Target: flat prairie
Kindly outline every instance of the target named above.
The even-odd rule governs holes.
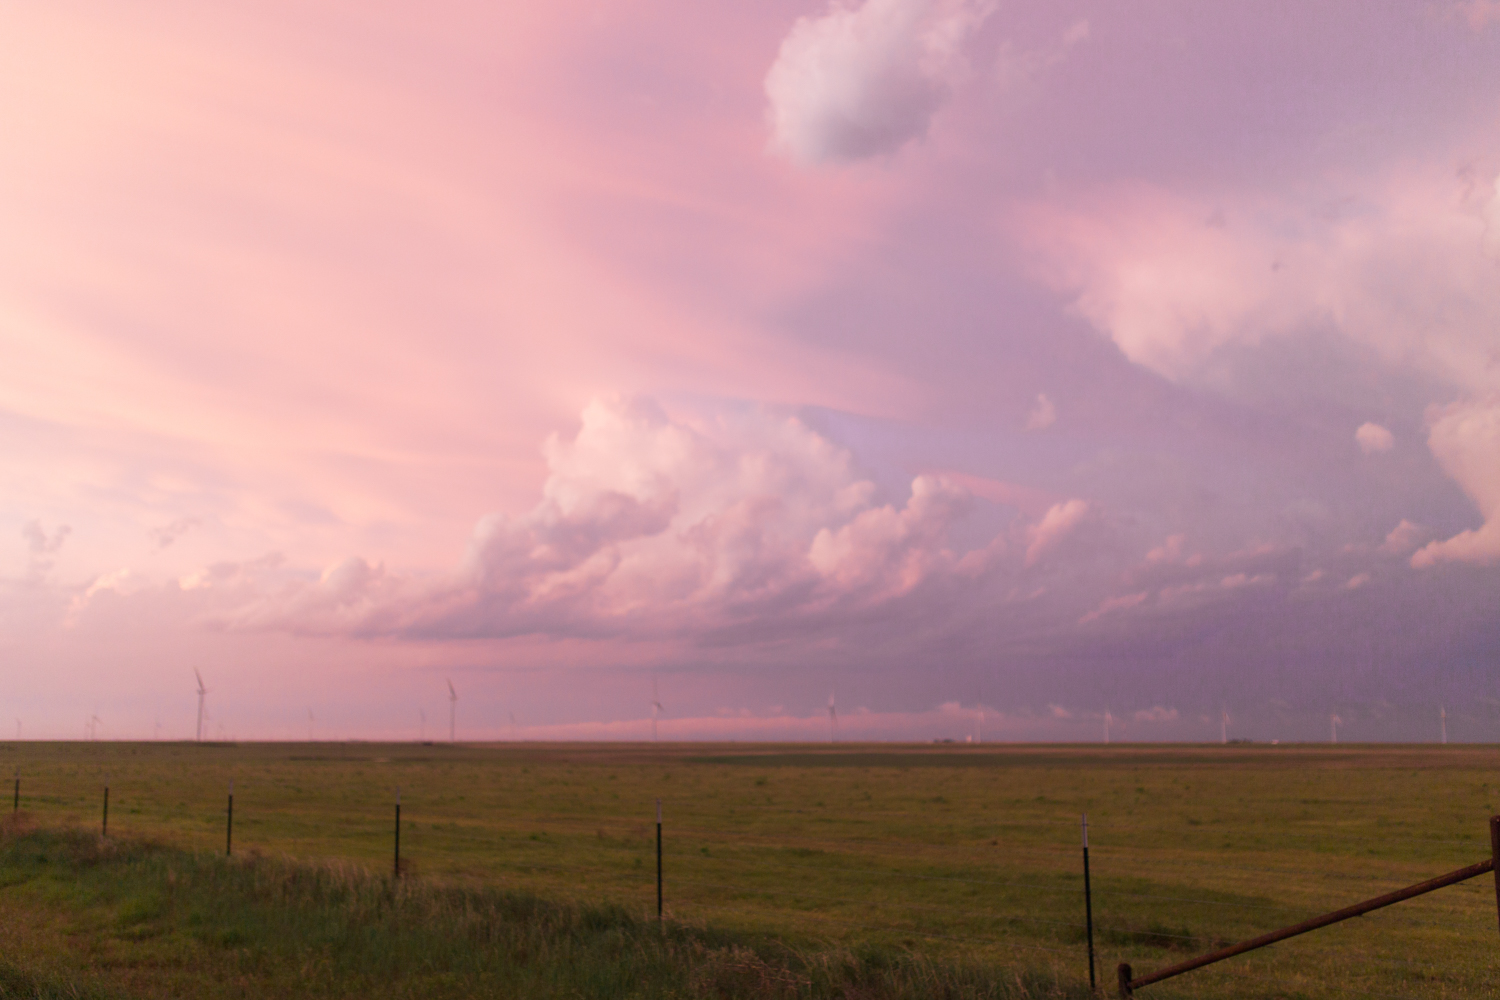
[[[353,865],[382,878],[391,872],[396,795],[400,792],[403,879],[426,885],[514,890],[567,905],[616,907],[649,924],[656,916],[656,802],[661,800],[665,919],[669,925],[803,949],[864,949],[965,966],[1015,970],[1063,995],[1082,995],[1089,981],[1080,820],[1088,816],[1096,968],[1100,989],[1113,996],[1116,963],[1128,960],[1138,974],[1491,857],[1487,819],[1500,808],[1500,749],[1485,745],[929,745],[260,743],[0,743],[0,774],[20,776],[20,808],[33,828],[98,830],[108,783],[110,837],[207,855],[225,853],[228,785],[234,781],[234,855]],[[1147,988],[1141,998],[1495,997],[1500,994],[1500,930],[1495,879],[1485,876]],[[6,954],[59,973],[84,970],[103,953],[128,964],[134,943],[121,918],[83,922],[79,903],[33,879],[7,875],[0,896]]]

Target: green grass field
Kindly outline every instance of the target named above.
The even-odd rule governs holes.
[[[394,790],[401,787],[406,893],[469,893],[500,909],[548,905],[571,921],[604,922],[633,942],[630,963],[633,986],[504,977],[516,947],[387,975],[386,995],[899,996],[932,975],[930,995],[1087,995],[1079,816],[1088,811],[1100,984],[1113,996],[1114,964],[1126,959],[1138,973],[1489,857],[1487,819],[1500,805],[1500,749],[1474,746],[953,746],[213,744],[0,744],[0,767],[20,769],[26,827],[96,831],[107,776],[112,840],[163,845],[114,864],[76,838],[66,850],[32,832],[0,860],[0,945],[12,971],[0,975],[0,997],[82,987],[133,996],[270,996],[303,966],[325,996],[381,993],[335,956],[361,950],[268,916],[219,940],[210,929],[231,917],[159,903],[169,868],[191,883],[237,885],[238,871],[293,871],[282,858],[331,863],[371,894],[389,878]],[[1500,994],[1500,942],[1494,881],[1484,877],[1140,991],[1139,997],[1492,997]],[[798,957],[760,976],[755,990],[671,971],[691,952],[731,955],[785,947]],[[667,921],[674,937],[658,949],[654,935],[655,799],[664,810]],[[235,865],[223,866],[225,793],[235,781]],[[907,985],[881,992],[869,977],[902,962]],[[322,951],[277,945],[277,935],[326,941]],[[326,898],[287,897],[277,907],[328,906]],[[273,906],[244,885],[243,910]],[[809,967],[854,963],[821,979]],[[412,919],[380,932],[412,936]]]

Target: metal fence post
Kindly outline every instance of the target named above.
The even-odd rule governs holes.
[[[107,837],[108,805],[109,807],[109,786],[107,780],[104,787],[103,806],[103,812],[101,832],[101,836]]]
[[[232,835],[233,813],[233,780],[231,779],[229,783],[227,812],[226,835],[226,856],[232,856]]]
[[[1489,823],[1492,851],[1492,862],[1494,869],[1497,905],[1497,915],[1500,915],[1500,815],[1490,817]]]
[[[1095,955],[1092,914],[1087,816],[1085,812],[1082,816],[1082,848],[1088,952],[1089,978],[1091,990],[1097,988]]]
[[[400,791],[398,786],[396,790],[394,838],[393,878],[400,878],[400,842],[401,810]]]

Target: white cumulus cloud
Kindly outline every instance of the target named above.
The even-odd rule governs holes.
[[[1212,381],[1236,353],[1274,339],[1286,342],[1333,332],[1390,370],[1414,370],[1448,387],[1447,399],[1459,399],[1430,418],[1429,448],[1439,464],[1476,504],[1484,524],[1447,540],[1432,542],[1416,552],[1411,561],[1417,568],[1448,560],[1488,562],[1500,559],[1500,360],[1494,331],[1500,327],[1500,180],[1474,188],[1445,168],[1399,172],[1362,182],[1347,191],[1346,204],[1332,207],[1274,195],[1243,195],[1221,214],[1215,201],[1187,197],[1147,185],[1119,185],[1075,198],[1071,204],[1042,204],[1019,214],[1044,282],[1076,294],[1072,308],[1110,338],[1132,360],[1178,382]],[[1354,436],[1366,455],[1390,450],[1395,440],[1386,427],[1366,422]],[[1223,216],[1230,223],[1205,225],[1203,219]]]
[[[1360,425],[1355,432],[1355,439],[1361,451],[1367,455],[1390,451],[1394,445],[1394,438],[1391,432],[1383,426],[1369,421]]]
[[[1412,555],[1412,565],[1421,569],[1445,561],[1488,563],[1500,560],[1500,397],[1486,400],[1457,403],[1434,411],[1429,428],[1429,447],[1441,466],[1475,503],[1483,520],[1480,527],[1466,531],[1446,540],[1431,542]]]
[[[794,417],[762,409],[724,409],[702,419],[670,415],[650,399],[608,399],[587,405],[575,436],[553,435],[543,448],[549,470],[539,503],[523,514],[492,514],[477,523],[460,571],[437,580],[404,579],[354,557],[326,571],[321,579],[280,585],[225,619],[232,625],[375,634],[404,633],[439,637],[538,634],[578,636],[698,636],[723,628],[756,622],[759,635],[837,620],[841,615],[934,591],[964,586],[1013,555],[1005,536],[966,552],[952,548],[948,530],[974,503],[968,490],[938,475],[918,475],[903,502],[883,503],[850,454]],[[1069,527],[1055,516],[1040,535],[1044,545]],[[220,587],[240,579],[230,572]]]
[[[1494,235],[1500,224],[1500,194],[1466,195],[1464,185],[1445,172],[1393,176],[1347,192],[1350,207],[1335,212],[1316,202],[1246,194],[1221,209],[1219,200],[1192,198],[1146,184],[1121,185],[1031,207],[1019,216],[1043,281],[1076,295],[1072,307],[1134,361],[1176,381],[1197,381],[1210,372],[1219,351],[1331,328],[1395,366],[1414,367],[1474,394],[1500,389],[1500,372],[1494,364],[1494,331],[1500,319],[1500,284]],[[1203,220],[1224,214],[1231,223],[1206,226]]]
[[[1063,540],[1075,532],[1091,513],[1090,505],[1082,499],[1071,499],[1051,506],[1038,523],[1028,530],[1028,545],[1026,551],[1026,561],[1028,565],[1036,563],[1043,555],[1059,546]]]
[[[765,81],[775,148],[799,163],[811,164],[847,162],[895,152],[907,142],[925,135],[932,119],[966,69],[963,44],[994,8],[990,0],[866,0],[860,4],[837,2],[823,16],[799,18],[787,36]]]

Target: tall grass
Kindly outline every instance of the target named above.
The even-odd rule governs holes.
[[[907,1000],[1033,1000],[1087,996],[1087,989],[1042,975],[961,962],[935,962],[901,948],[819,948],[670,922],[660,930],[652,917],[617,905],[555,901],[491,885],[382,877],[350,864],[306,862],[254,853],[229,859],[142,840],[105,839],[74,829],[40,829],[12,821],[0,836],[0,908],[6,921],[65,914],[66,959],[40,937],[29,939],[34,968],[0,964],[0,997],[218,996],[391,997],[539,997]]]

